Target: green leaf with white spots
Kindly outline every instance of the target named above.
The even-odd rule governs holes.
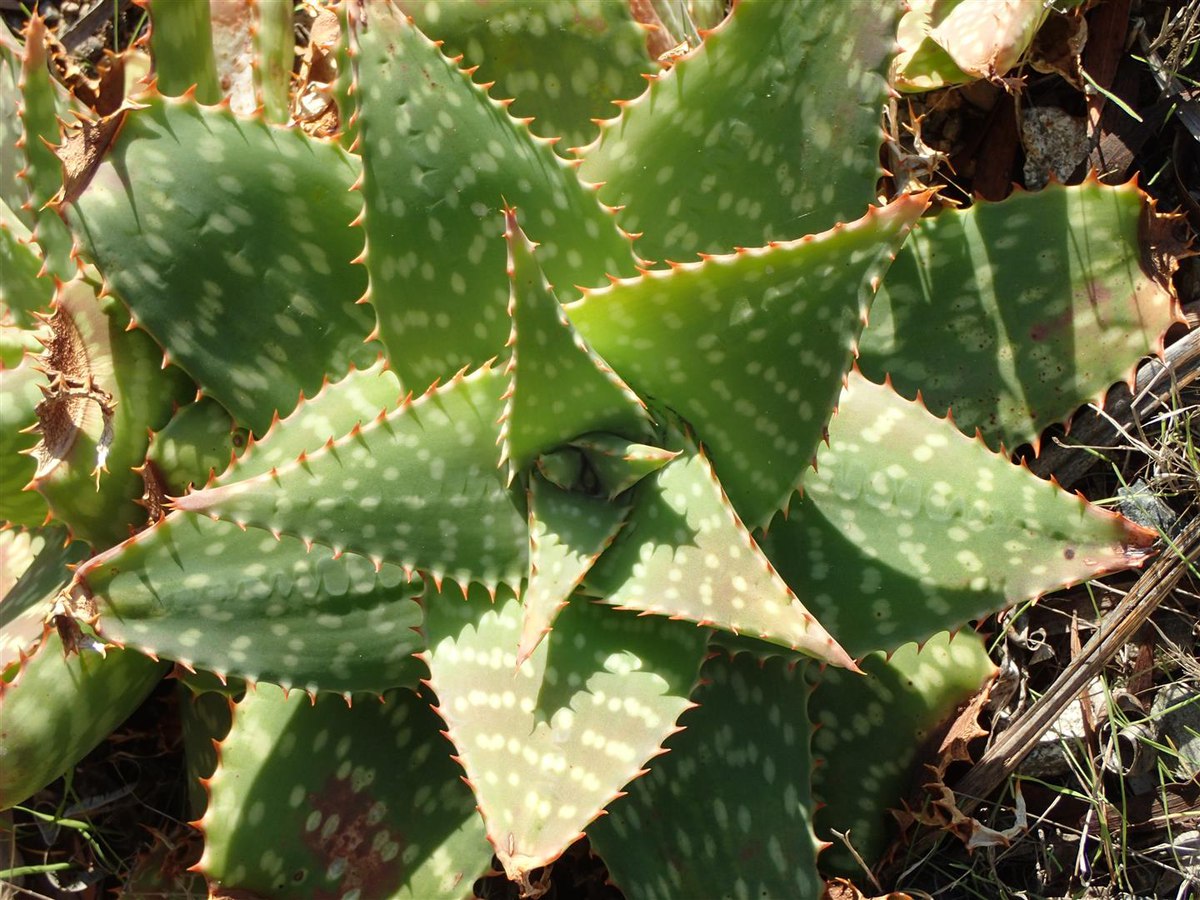
[[[854,667],[851,660],[776,573],[726,499],[708,461],[699,450],[689,444],[679,457],[638,485],[633,512],[611,548],[589,572],[585,588],[609,604],[747,634],[803,652],[836,665]]]
[[[497,467],[496,453],[504,378],[497,370],[486,368],[454,379],[299,458],[258,475],[196,492],[173,501],[176,509],[197,511],[245,526],[289,534],[314,543],[425,573],[437,580],[446,577],[464,586],[475,581],[492,588],[501,582],[515,586],[526,573],[528,530],[524,512],[516,506]]]
[[[369,312],[354,303],[365,287],[363,273],[349,262],[361,248],[361,240],[348,225],[358,211],[357,199],[346,191],[358,173],[355,160],[335,145],[307,139],[301,131],[273,128],[258,120],[238,120],[227,110],[153,97],[146,108],[129,112],[115,141],[69,212],[85,249],[115,292],[130,305],[135,320],[165,348],[167,354],[243,424],[262,434],[276,413],[287,415],[303,392],[313,395],[327,376],[340,376],[353,365],[365,367],[375,359],[379,348],[362,344],[371,327]]]
[[[925,197],[906,197],[882,209],[872,209],[858,221],[801,240],[678,266],[669,272],[653,272],[594,291],[566,309],[581,334],[644,398],[674,410],[690,424],[711,455],[723,485],[735,507],[752,528],[765,524],[787,501],[810,466],[847,370],[874,288],[913,223],[925,208]]]
[[[335,559],[286,535],[278,539],[260,529],[240,530],[235,525],[185,513],[174,513],[152,528],[88,561],[77,569],[73,597],[78,611],[100,616],[95,626],[103,638],[225,677],[233,676],[316,692],[383,691],[396,686],[414,686],[423,669],[412,655],[422,648],[416,630],[422,615],[413,597],[421,584],[410,585],[403,569],[385,564],[378,572],[368,560],[349,553]]]
[[[744,0],[696,51],[659,76],[644,95],[624,107],[620,118],[605,124],[598,144],[586,149],[581,178],[605,184],[599,194],[604,202],[621,208],[620,223],[628,232],[645,232],[634,247],[643,258],[685,260],[697,253],[727,252],[732,248],[794,238],[857,217],[874,196],[879,138],[879,111],[888,93],[881,73],[895,32],[893,7],[876,3],[865,16],[854,2]]]
[[[1136,359],[1155,352],[1175,317],[1172,291],[1148,270],[1157,231],[1148,202],[1133,182],[1116,188],[1091,181],[1077,186],[1052,185],[1036,193],[1018,193],[1004,203],[979,202],[964,210],[951,210],[918,223],[885,278],[862,340],[860,365],[867,376],[880,383],[887,374],[901,394],[913,398],[919,390],[929,408],[940,413],[950,408],[957,426],[972,435],[978,427],[993,448],[1036,442],[1042,429],[1069,416],[1078,407],[1102,396],[1114,382],[1130,378]]]
[[[682,628],[662,619],[621,614],[587,602],[570,603],[560,614],[554,630],[523,665],[517,667],[515,651],[523,617],[521,604],[505,589],[494,602],[476,588],[465,601],[455,594],[430,594],[426,600],[427,657],[440,711],[487,826],[487,835],[509,877],[528,886],[528,872],[557,858],[643,768],[646,761],[658,753],[662,741],[676,730],[675,719],[686,710],[708,637],[703,630]]]
[[[404,398],[398,380],[381,359],[366,369],[352,371],[336,382],[324,385],[315,396],[301,401],[285,419],[272,421],[271,428],[258,440],[250,437],[246,450],[229,470],[220,474],[216,483],[225,484],[268,473],[274,468],[293,462],[302,455],[315,452],[331,440],[343,437],[357,425],[363,425],[397,408]]]
[[[216,474],[225,470],[244,447],[248,436],[243,429],[236,428],[228,412],[213,399],[205,397],[178,410],[166,426],[152,437],[147,458],[163,483],[164,490],[170,495],[180,495],[194,485],[202,487]]]
[[[633,20],[628,3],[605,0],[491,0],[481,3],[447,3],[436,0],[401,0],[401,8],[414,18],[416,25],[432,39],[443,41],[442,51],[449,57],[464,55],[463,64],[480,67],[476,77],[482,81],[495,81],[494,95],[515,100],[509,112],[516,117],[534,116],[531,129],[543,138],[562,138],[557,147],[561,152],[590,143],[599,133],[593,120],[606,118],[613,113],[612,101],[634,97],[646,87],[642,76],[659,70],[647,53],[645,33]]]
[[[179,96],[194,87],[196,100],[206,104],[217,104],[222,98],[213,45],[213,30],[209,0],[153,0],[149,6],[151,17],[151,48],[154,60],[157,86],[166,96]]]
[[[524,617],[517,653],[518,664],[523,663],[550,630],[556,617],[602,552],[612,541],[625,520],[629,510],[627,505],[583,494],[563,491],[535,473],[529,478],[530,544],[530,572],[522,598]]]
[[[813,793],[821,805],[815,813],[817,836],[834,844],[821,855],[822,867],[852,875],[862,872],[833,832],[849,833],[852,844],[870,866],[876,862],[884,851],[894,821],[886,810],[897,809],[921,773],[913,769],[919,753],[935,749],[927,746],[934,730],[956,712],[957,707],[975,694],[995,670],[981,639],[969,630],[950,637],[946,632],[933,636],[919,651],[914,643],[901,646],[889,659],[882,653],[872,654],[861,662],[866,677],[832,670],[825,671],[808,704],[812,722],[818,727],[813,738],[813,755],[822,762],[813,771]]]
[[[439,723],[424,699],[408,691],[390,692],[383,701],[360,696],[351,708],[339,698],[319,697],[314,705],[299,692],[287,697],[275,686],[261,685],[236,706],[231,732],[221,746],[221,763],[210,784],[211,802],[201,825],[207,839],[199,869],[221,889],[242,889],[262,896],[425,899],[467,896],[475,879],[486,871],[491,854],[472,794],[462,782],[445,740],[438,733]]]
[[[829,428],[829,445],[818,455],[818,467],[786,518],[774,521],[763,544],[785,580],[848,651],[854,656],[924,638],[995,610],[1098,575],[1139,564],[1157,536],[1115,514],[1101,510],[1020,468],[911,401],[854,373]]]
[[[804,667],[780,658],[761,661],[746,653],[731,660],[721,653],[704,665],[702,681],[693,698],[700,707],[684,714],[680,722],[684,729],[667,741],[668,754],[650,764],[650,771],[633,792],[587,830],[593,846],[606,861],[613,883],[631,897],[666,900],[682,897],[818,897],[822,885],[815,866],[818,849],[811,822],[809,726],[806,710],[810,690],[804,678]]]
[[[371,299],[391,364],[407,388],[418,390],[462,367],[479,365],[501,353],[510,330],[504,313],[508,300],[502,210],[506,204],[520,208],[524,231],[541,246],[538,262],[565,300],[572,286],[604,284],[606,274],[633,275],[633,250],[611,215],[577,179],[575,169],[509,115],[503,103],[490,97],[387,2],[370,6],[367,29],[357,31],[358,124],[363,165],[364,226]]]
[[[79,268],[72,256],[73,237],[55,209],[46,207],[62,187],[62,167],[52,147],[60,143],[60,119],[66,117],[69,107],[67,96],[50,74],[45,20],[35,14],[30,18],[26,30],[21,70],[19,113],[22,125],[21,146],[24,158],[24,169],[21,176],[27,185],[28,199],[35,221],[33,236],[41,247],[47,271],[63,281],[71,280]]]
[[[654,446],[634,443],[610,434],[588,434],[573,440],[571,446],[582,453],[599,486],[606,492],[610,500],[632,487],[649,475],[657,471],[676,457],[679,453]]]
[[[586,432],[608,432],[631,438],[648,437],[651,421],[643,403],[578,334],[545,279],[533,255],[533,248],[517,223],[516,210],[506,210],[506,236],[509,246],[509,267],[512,283],[509,313],[512,323],[509,345],[512,351],[506,370],[511,379],[504,416],[503,458],[509,463],[510,478],[527,467],[540,454],[551,450]]]

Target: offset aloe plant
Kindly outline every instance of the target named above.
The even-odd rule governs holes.
[[[41,555],[32,619],[146,665],[169,659],[197,696],[189,726],[205,850],[197,869],[214,884],[266,896],[464,896],[494,856],[526,893],[538,893],[537,872],[585,832],[630,896],[820,893],[818,852],[836,829],[874,859],[920,743],[992,670],[969,620],[1145,558],[1156,536],[1036,477],[1001,454],[1127,376],[1176,318],[1168,275],[1143,264],[1156,215],[1136,187],[1068,186],[925,219],[927,193],[876,202],[878,124],[896,19],[892,7],[741,0],[725,22],[687,20],[684,4],[656,4],[657,43],[681,50],[657,65],[625,3],[345,4],[324,12],[297,84],[289,84],[272,3],[239,6],[253,27],[224,32],[204,2],[151,3],[158,79],[114,112],[58,134],[62,187],[44,207],[29,178],[7,178],[4,251],[28,273],[11,305],[16,347],[40,326],[47,352],[4,371],[4,389],[37,430],[29,492],[4,488],[5,517],[15,526],[66,525],[78,567]],[[254,61],[239,84],[254,113],[221,98],[220,53],[174,40],[192,18]],[[40,310],[60,225],[75,243],[47,318]],[[23,649],[5,671],[5,722],[35,659]],[[44,73],[37,22],[5,63]],[[616,93],[618,116],[598,123],[596,86]],[[47,74],[38,102],[62,105]],[[39,656],[63,659],[49,637]]]

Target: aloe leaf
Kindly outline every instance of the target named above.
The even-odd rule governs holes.
[[[167,666],[132,651],[108,648],[104,653],[89,648],[65,657],[58,633],[50,633],[11,681],[0,683],[0,755],[6,760],[0,770],[0,810],[19,803],[69,770],[108,735],[139,706],[161,678]]]
[[[560,614],[553,632],[518,669],[515,652],[523,616],[521,604],[505,589],[492,604],[484,591],[474,588],[466,601],[448,593],[426,597],[427,658],[440,712],[475,795],[493,847],[509,878],[528,886],[528,872],[557,858],[630,780],[642,774],[645,761],[658,753],[661,742],[676,730],[674,721],[685,708],[705,651],[706,632],[679,628],[661,619],[623,615],[587,602],[569,604]]]
[[[222,94],[218,79],[213,44],[213,31],[209,0],[153,0],[149,6],[151,17],[151,44],[158,89],[167,96],[180,96],[193,87],[196,100],[205,104],[215,104],[221,100]]]
[[[68,105],[65,93],[51,77],[47,49],[48,37],[44,19],[34,14],[27,24],[21,71],[19,112],[22,126],[21,147],[24,157],[24,169],[21,176],[27,184],[29,204],[34,217],[33,236],[42,249],[46,270],[64,282],[73,277],[79,267],[72,257],[73,237],[60,216],[45,205],[54,198],[62,184],[62,168],[52,147],[60,141],[60,118],[66,116]]]
[[[528,0],[489,0],[483,3],[445,3],[434,0],[402,0],[401,7],[427,36],[443,42],[442,50],[448,57],[464,56],[466,65],[479,65],[478,78],[495,81],[496,96],[517,98],[509,110],[516,117],[534,116],[531,129],[544,138],[561,138],[560,149],[582,146],[597,137],[596,120],[612,115],[612,101],[634,97],[644,89],[643,75],[658,71],[647,51],[644,31],[633,22],[628,3],[591,0],[547,3]]]
[[[535,474],[529,479],[530,543],[530,573],[522,598],[524,617],[517,653],[518,666],[526,660],[550,629],[559,610],[563,607],[601,553],[611,542],[625,520],[629,510],[627,505],[575,492],[569,494]]]
[[[574,166],[556,156],[546,142],[535,138],[496,101],[387,2],[370,6],[367,29],[357,31],[358,52],[355,58],[367,248],[364,256],[370,276],[370,299],[378,315],[378,329],[395,370],[407,388],[420,390],[445,373],[484,363],[501,352],[509,331],[504,313],[509,295],[501,212],[506,203],[520,209],[523,229],[542,247],[538,259],[550,282],[564,292],[574,285],[604,284],[606,274],[633,275],[632,247],[611,216],[576,178]]]
[[[178,410],[167,425],[153,436],[148,452],[148,461],[152,463],[167,492],[173,495],[183,494],[192,484],[203,486],[217,473],[224,471],[246,445],[247,437],[244,431],[236,428],[228,412],[213,399],[205,397]]]
[[[45,384],[45,377],[35,368],[36,360],[27,355],[16,368],[0,368],[0,485],[0,521],[33,527],[45,522],[49,510],[45,498],[31,489],[27,490],[38,465],[28,453],[38,440],[24,432],[37,424],[36,407],[43,397],[39,386]]]
[[[168,355],[242,423],[258,433],[265,431],[276,411],[286,416],[302,393],[315,394],[326,377],[371,364],[378,350],[362,344],[370,329],[370,313],[354,304],[366,282],[350,261],[361,247],[349,224],[357,211],[356,199],[346,191],[358,172],[353,159],[336,145],[309,140],[299,131],[273,128],[257,120],[238,120],[227,110],[152,97],[145,108],[128,112],[116,139],[91,176],[70,187],[70,218],[109,286],[129,304],[135,320],[165,348]]]
[[[805,482],[805,496],[771,526],[763,545],[786,581],[852,655],[893,648],[1001,608],[1101,574],[1140,564],[1157,535],[1034,476],[916,405],[854,373],[829,428],[829,445],[819,453],[817,472]]]
[[[765,524],[786,502],[809,467],[838,394],[875,285],[927,201],[924,197],[907,197],[881,209],[873,209],[856,222],[799,240],[654,272],[595,291],[566,309],[581,334],[643,397],[677,411],[704,441],[734,506],[752,528]]]
[[[594,473],[599,484],[611,500],[635,485],[647,476],[657,471],[676,457],[679,453],[654,446],[634,443],[610,434],[588,434],[571,441],[571,447],[581,452],[586,459],[588,468]]]
[[[266,896],[423,898],[464,896],[474,880],[487,869],[490,853],[470,791],[463,784],[433,715],[424,699],[407,691],[390,692],[383,703],[362,697],[351,707],[338,698],[322,697],[312,704],[301,694],[286,696],[275,686],[261,685],[235,707],[232,729],[220,748],[220,766],[210,783],[211,801],[201,825],[207,839],[199,868],[221,890],[238,889]],[[275,810],[293,811],[280,820],[267,818]]]
[[[52,279],[38,277],[42,267],[42,257],[30,233],[16,213],[5,204],[0,209],[0,269],[4,276],[0,281],[0,322],[6,321],[23,328],[32,328],[37,324],[31,313],[47,309],[55,287]]]
[[[28,207],[28,188],[19,175],[24,166],[24,156],[19,145],[22,132],[21,120],[18,112],[21,48],[6,28],[0,31],[0,201],[15,214],[26,229],[31,228],[35,221],[32,212]]]
[[[293,3],[288,0],[258,0],[255,4],[255,23],[253,38],[255,54],[254,75],[264,116],[269,122],[286,123],[289,116],[291,82],[296,43],[293,28]]]
[[[133,469],[145,461],[150,431],[165,426],[176,404],[195,388],[178,369],[162,370],[159,349],[145,333],[129,330],[126,310],[115,298],[98,299],[91,283],[77,279],[58,288],[46,353],[38,362],[47,374],[48,385],[37,408],[39,440],[31,452],[38,465],[31,482],[45,498],[54,516],[69,526],[74,534],[100,548],[127,538],[130,528],[145,521],[145,511],[134,502],[142,493],[142,482]]]
[[[979,428],[992,447],[1036,443],[1042,429],[1069,416],[1078,406],[1102,396],[1112,383],[1132,377],[1131,361],[1155,352],[1175,317],[1172,291],[1152,273],[1141,243],[1154,241],[1153,215],[1147,200],[1133,183],[1113,188],[1090,181],[1071,187],[1054,184],[1037,193],[1018,193],[1003,204],[981,203],[919,222],[885,278],[862,340],[860,364],[867,377],[880,382],[887,374],[901,394],[911,398],[920,390],[926,404],[935,411],[951,410],[956,424],[969,435]]]
[[[38,555],[0,602],[0,617],[4,638],[0,672],[0,786],[0,810],[18,804],[72,767],[137,707],[161,677],[166,667],[135,652],[97,647],[84,635],[79,651],[65,656],[61,637],[43,624],[51,609],[52,600],[66,581],[66,564],[83,558],[87,549],[79,542],[64,547],[61,531],[49,531]],[[21,640],[35,630],[41,641],[35,645]]]
[[[774,571],[726,499],[707,459],[693,446],[687,446],[679,457],[641,483],[629,520],[610,549],[589,572],[585,587],[611,605],[677,618],[761,638],[852,669],[854,663]]]
[[[683,730],[667,742],[668,754],[651,764],[650,773],[628,797],[587,830],[593,846],[605,860],[613,882],[631,898],[713,897],[817,897],[822,889],[816,865],[818,845],[811,825],[809,728],[805,710],[810,690],[804,678],[804,668],[777,657],[763,661],[744,653],[731,660],[722,653],[706,663],[694,699],[700,707],[682,715]]]
[[[180,724],[187,774],[188,807],[192,821],[199,820],[205,813],[208,803],[208,792],[205,785],[215,772],[219,761],[217,746],[228,735],[232,722],[233,700],[223,693],[212,691],[195,692],[187,683],[181,681],[176,691],[179,707]]]
[[[322,446],[263,474],[189,494],[174,501],[176,509],[198,511],[242,525],[290,534],[311,542],[427,573],[437,581],[446,576],[463,586],[474,580],[493,589],[497,583],[517,584],[526,572],[528,530],[523,511],[516,508],[495,462],[504,375],[486,367],[430,391]]]
[[[34,532],[0,531],[0,558],[4,569],[0,581],[5,587],[0,599],[0,679],[7,681],[15,676],[23,655],[32,651],[45,634],[51,599],[62,586],[67,566],[77,563],[87,556],[86,546],[80,542],[69,542],[64,528],[53,527]]]
[[[246,448],[234,465],[218,477],[217,484],[225,484],[268,473],[274,468],[291,463],[301,456],[318,451],[332,439],[343,437],[353,429],[396,409],[404,398],[397,378],[386,366],[386,361],[380,359],[366,369],[353,369],[337,382],[324,384],[315,396],[302,400],[286,418],[273,420],[267,432],[257,441],[251,434]]]
[[[872,198],[878,167],[879,115],[887,90],[881,71],[894,37],[892,8],[875,5],[866,16],[856,4],[810,0],[800,4],[761,0],[743,0],[728,19],[709,34],[700,48],[657,77],[645,94],[623,107],[621,117],[605,124],[599,142],[585,150],[580,176],[602,184],[600,199],[621,209],[620,223],[629,232],[644,232],[635,247],[644,258],[686,260],[695,254],[788,239],[857,217]],[[829,85],[827,90],[812,90],[811,85]]]
[[[136,537],[91,559],[76,570],[73,608],[80,617],[95,620],[95,629],[106,639],[217,674],[222,680],[232,676],[316,692],[382,691],[392,687],[415,684],[422,668],[411,656],[422,647],[416,632],[422,616],[412,596],[416,591],[400,567],[385,565],[378,571],[367,559],[348,553],[334,560],[326,553],[309,552],[302,542],[286,535],[278,539],[258,529],[243,532],[232,524],[177,512]]]
[[[506,210],[506,236],[509,246],[509,266],[512,282],[509,314],[513,323],[509,340],[511,354],[506,371],[512,376],[504,416],[504,456],[509,464],[510,478],[527,467],[539,454],[553,449],[586,432],[606,432],[633,438],[649,436],[650,420],[644,404],[578,334],[545,279],[535,259],[532,245],[518,226],[516,210]]]
[[[919,755],[937,750],[929,745],[932,733],[996,671],[980,638],[972,632],[936,635],[919,648],[907,643],[889,657],[875,652],[862,661],[865,678],[827,669],[809,701],[809,713],[817,730],[813,739],[813,753],[820,762],[813,772],[813,794],[820,804],[815,815],[817,835],[834,843],[821,857],[822,867],[851,874],[862,872],[833,832],[847,833],[855,849],[870,866],[883,854],[893,820],[887,810],[898,809],[920,773],[913,770]]]

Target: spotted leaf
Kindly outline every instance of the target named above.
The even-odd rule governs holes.
[[[996,671],[980,638],[968,630],[952,637],[941,632],[919,648],[908,643],[889,656],[873,653],[861,662],[866,677],[828,670],[817,684],[808,705],[812,722],[817,728],[813,738],[813,754],[820,762],[813,772],[813,792],[820,805],[815,814],[817,835],[834,843],[822,856],[822,866],[854,875],[861,871],[833,832],[849,833],[852,844],[864,860],[880,859],[893,821],[887,810],[900,808],[910,789],[921,779],[922,772],[913,770],[920,752],[933,750],[929,745],[933,732]]]
[[[763,662],[746,653],[733,659],[720,654],[704,664],[702,684],[693,697],[700,706],[682,715],[682,731],[667,741],[667,754],[650,765],[650,774],[637,785],[639,789],[589,829],[589,838],[608,866],[612,881],[629,896],[666,899],[680,897],[817,897],[822,886],[815,866],[818,847],[811,820],[809,732],[805,710],[810,690],[804,678],[804,668],[777,657]]]
[[[803,498],[772,524],[764,544],[785,580],[852,655],[901,644],[1090,577],[1140,564],[1157,535],[1041,480],[911,402],[855,373],[842,397],[814,475],[806,481]]]
[[[523,616],[520,602],[505,590],[492,604],[482,591],[474,590],[465,602],[456,595],[429,595],[426,600],[426,624],[431,681],[447,731],[476,796],[492,846],[509,877],[528,886],[528,872],[557,858],[660,750],[661,741],[676,730],[674,721],[685,708],[704,652],[705,632],[679,628],[662,619],[619,614],[587,602],[569,604],[559,615],[554,631],[519,668],[515,653]]]
[[[600,199],[621,209],[620,223],[629,232],[644,232],[635,245],[639,255],[648,259],[688,260],[695,253],[716,253],[798,237],[856,217],[874,196],[880,109],[888,91],[880,70],[891,51],[893,13],[889,5],[877,5],[865,16],[854,3],[743,1],[700,47],[657,77],[645,94],[625,106],[619,118],[606,123],[598,143],[585,149],[581,177],[602,184]]]
[[[680,456],[639,485],[631,516],[611,548],[587,576],[586,588],[609,604],[740,632],[795,649],[837,665],[853,668],[854,663],[800,602],[770,565],[726,499],[707,459],[696,447],[687,444]]]
[[[257,475],[190,494],[173,501],[176,509],[198,512],[273,533],[287,533],[309,542],[429,574],[437,581],[446,576],[463,586],[474,581],[492,588],[499,583],[518,584],[527,567],[527,527],[523,512],[515,506],[495,461],[503,375],[486,367],[408,401],[316,450]]]
[[[517,653],[518,664],[523,663],[549,631],[558,612],[565,605],[588,571],[619,530],[629,511],[628,506],[580,493],[567,493],[534,473],[529,480],[530,558],[529,576],[522,597],[524,617]]]
[[[156,527],[93,558],[76,571],[73,594],[78,615],[95,619],[97,631],[106,639],[220,675],[273,683],[310,692],[382,691],[401,685],[415,686],[421,667],[411,656],[422,648],[416,630],[422,614],[412,598],[418,589],[398,566],[384,565],[378,572],[368,560],[350,553],[333,560],[328,553],[309,552],[300,540],[236,526],[185,513],[174,513]]]
[[[578,180],[574,168],[507,113],[506,104],[492,98],[386,1],[368,7],[368,27],[357,31],[358,124],[363,165],[363,222],[367,244],[365,259],[370,278],[370,301],[377,311],[379,333],[389,352],[390,363],[407,388],[417,390],[461,367],[478,365],[501,353],[509,329],[504,313],[509,295],[500,212],[506,202],[521,210],[523,228],[542,248],[538,259],[551,283],[564,293],[574,285],[604,284],[606,274],[633,275],[632,249],[610,214]]]
[[[286,697],[278,687],[263,684],[237,704],[229,734],[220,747],[220,764],[210,783],[211,801],[200,825],[207,839],[199,868],[219,888],[298,898],[351,897],[423,898],[462,896],[487,868],[490,855],[471,793],[461,780],[426,701],[409,691],[390,692],[382,703],[371,697],[358,698],[351,708],[339,698],[319,697],[314,705],[299,692]]]
[[[511,379],[504,415],[504,454],[512,475],[526,468],[537,456],[587,432],[608,432],[634,439],[649,436],[650,418],[642,401],[580,337],[541,273],[533,253],[533,247],[519,227],[515,210],[506,210],[506,233],[509,246],[509,269],[512,282],[509,312],[512,322],[509,344],[511,354],[506,371]]]
[[[1163,227],[1134,183],[1113,188],[1092,181],[1076,186],[1051,185],[1037,193],[1019,193],[1003,204],[980,202],[918,223],[885,278],[862,340],[860,366],[876,382],[889,375],[895,388],[911,399],[919,389],[928,407],[940,413],[950,409],[959,428],[972,435],[978,427],[993,447],[1038,443],[1040,431],[1105,393],[1112,383],[1131,377],[1136,358],[1155,352],[1175,316],[1171,287],[1149,264]]]
[[[561,139],[556,148],[561,152],[593,141],[598,131],[594,121],[612,115],[612,101],[634,97],[645,89],[642,75],[658,71],[648,54],[644,31],[633,22],[628,3],[594,0],[548,3],[533,0],[489,0],[483,3],[446,3],[435,0],[402,0],[401,7],[429,37],[443,42],[442,50],[448,57],[463,55],[465,64],[479,66],[478,78],[495,81],[495,95],[516,98],[509,111],[516,117],[534,116],[531,128],[539,137]]]
[[[844,378],[875,284],[925,205],[925,197],[907,197],[881,209],[873,209],[856,222],[800,240],[652,272],[590,293],[567,311],[581,334],[643,397],[673,409],[691,425],[702,440],[735,507],[752,527],[760,526],[782,507],[809,467]]]
[[[301,132],[236,118],[227,110],[151,96],[145,109],[129,111],[113,145],[69,208],[69,216],[108,285],[130,305],[134,319],[164,347],[167,354],[243,424],[261,435],[276,412],[284,416],[294,408],[301,393],[314,394],[327,376],[340,376],[352,365],[369,366],[379,351],[362,343],[371,328],[369,312],[353,303],[366,285],[361,273],[349,262],[361,247],[348,224],[357,212],[356,200],[346,191],[358,173],[357,163],[336,145],[308,140]]]

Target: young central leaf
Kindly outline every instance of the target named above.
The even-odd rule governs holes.
[[[363,555],[379,564],[388,563],[428,573],[437,581],[446,575],[461,585],[476,581],[492,588],[500,582],[515,584],[526,574],[527,524],[507,492],[495,458],[503,376],[494,369],[485,368],[434,389],[313,452],[257,476],[188,495],[173,501],[177,509],[199,511],[244,525],[291,534],[304,540]]]
[[[853,661],[806,609],[771,566],[725,498],[707,460],[697,448],[690,446],[677,458],[641,484],[633,513],[612,547],[587,576],[586,586],[612,605],[684,619],[762,638],[848,668],[855,668]]]
[[[517,655],[518,664],[523,663],[550,629],[554,618],[623,523],[628,512],[627,504],[562,490],[535,474],[530,477],[529,498],[530,520],[530,575],[523,598],[524,620]]]
[[[673,409],[691,425],[709,452],[731,501],[750,527],[762,527],[787,499],[810,464],[841,387],[875,284],[927,202],[923,196],[903,198],[850,224],[802,240],[705,260],[666,272],[654,271],[594,292],[567,310],[582,335],[641,394]]]
[[[540,453],[546,452],[585,432],[612,432],[632,438],[645,435],[650,420],[641,401],[586,344],[573,327],[534,259],[533,246],[518,226],[515,210],[506,210],[506,236],[509,247],[509,271],[512,283],[509,313],[512,320],[511,355],[507,370],[512,379],[505,415],[505,447],[511,477],[529,465]]]

